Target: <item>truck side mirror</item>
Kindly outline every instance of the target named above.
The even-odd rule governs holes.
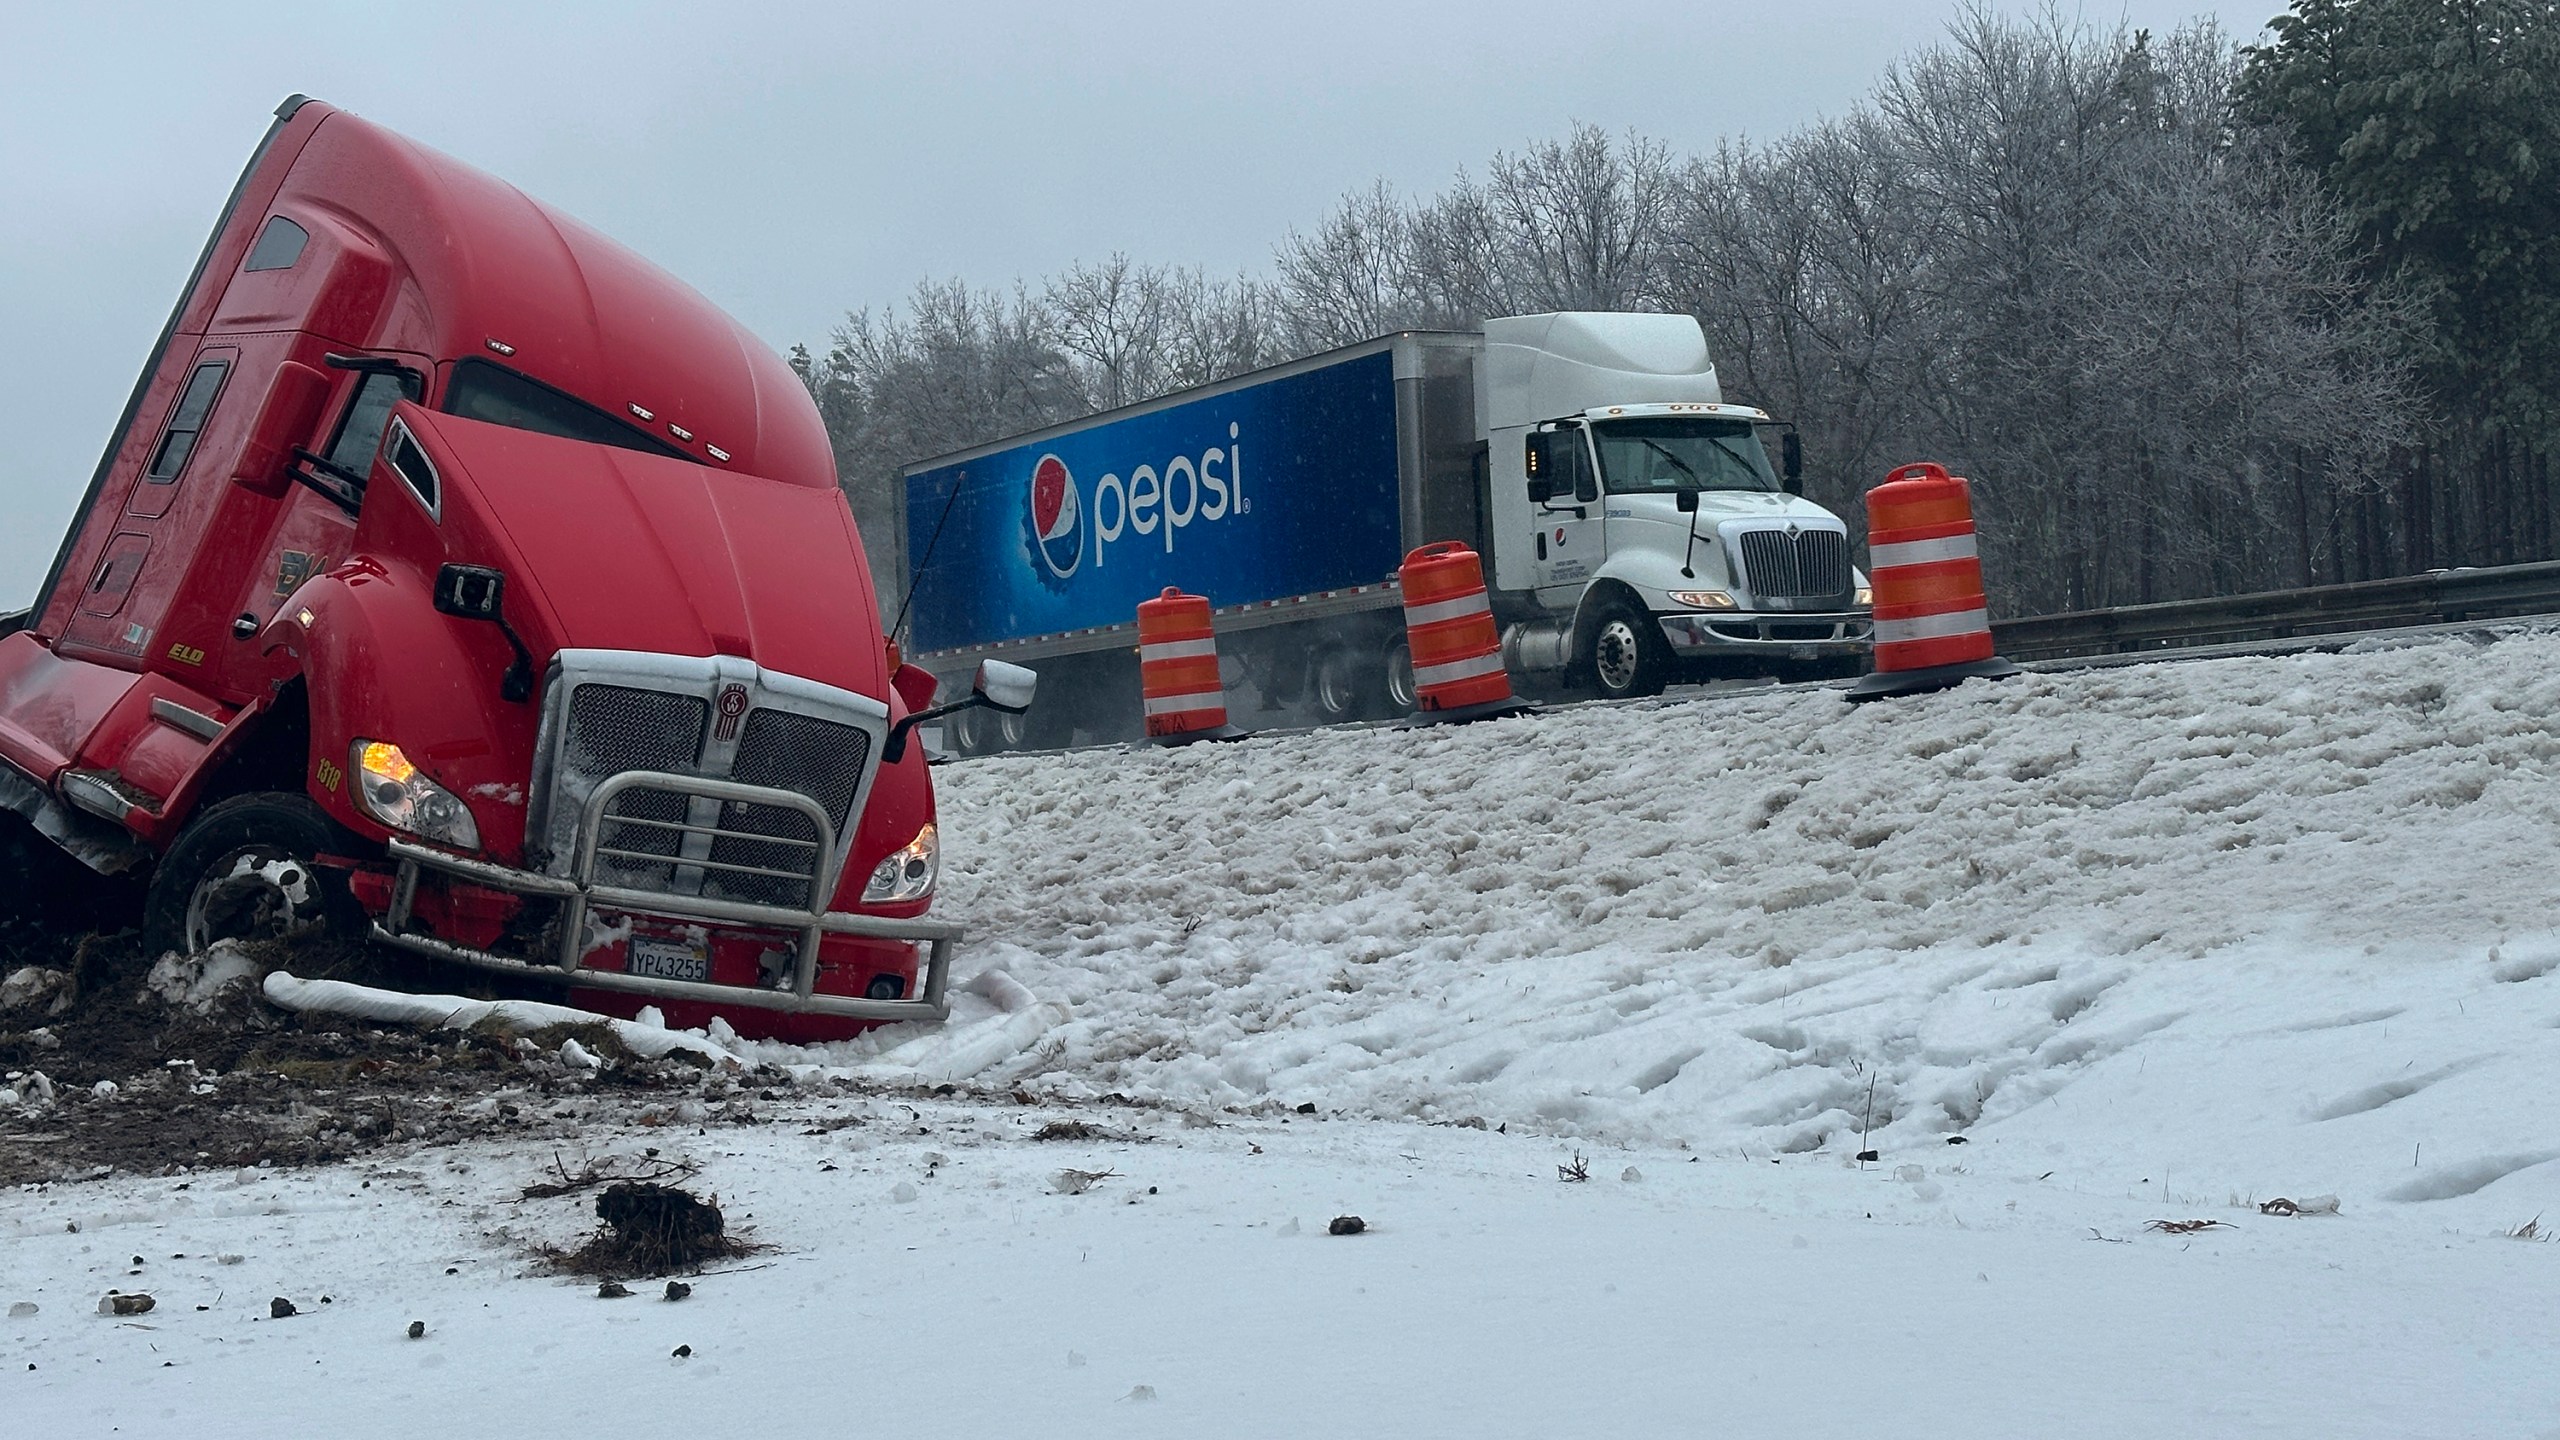
[[[233,470],[232,481],[257,494],[271,498],[282,497],[292,485],[289,469],[295,447],[313,432],[327,401],[330,383],[318,370],[288,360],[280,364]]]
[[[980,663],[973,684],[973,697],[987,706],[1009,714],[1026,713],[1032,705],[1036,689],[1037,673],[1031,669],[997,660],[985,660]]]
[[[912,712],[892,726],[882,750],[883,763],[898,764],[904,757],[910,733],[921,724],[975,706],[984,706],[1011,714],[1025,713],[1032,705],[1038,676],[1032,669],[996,660],[980,662],[969,698]]]
[[[504,573],[488,567],[446,563],[438,570],[433,597],[434,608],[441,613],[460,618],[480,620],[497,620],[503,612]]]
[[[1793,430],[1782,432],[1780,437],[1781,471],[1784,489],[1788,494],[1800,496],[1803,492],[1803,457],[1800,436]]]
[[[1694,514],[1700,509],[1700,492],[1693,489],[1680,489],[1675,494],[1675,506],[1680,513]]]
[[[514,658],[501,678],[500,698],[518,704],[531,698],[533,683],[531,655],[505,618],[503,613],[504,573],[491,567],[446,563],[437,572],[432,599],[433,606],[440,614],[495,624],[509,644]]]
[[[1532,432],[1525,437],[1524,461],[1529,499],[1535,504],[1543,505],[1553,500],[1563,487],[1554,442],[1557,435],[1553,432]]]

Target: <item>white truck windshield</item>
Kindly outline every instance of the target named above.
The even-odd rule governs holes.
[[[1684,490],[1780,490],[1780,485],[1751,421],[1681,417],[1647,417],[1596,422],[1592,428],[1604,482],[1610,493],[1663,493]]]

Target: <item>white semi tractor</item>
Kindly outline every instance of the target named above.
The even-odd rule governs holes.
[[[1401,714],[1415,702],[1394,571],[1407,550],[1433,541],[1461,540],[1482,555],[1507,662],[1524,692],[1642,696],[1677,681],[1741,673],[1800,677],[1857,673],[1869,648],[1871,595],[1840,518],[1802,497],[1796,433],[1759,409],[1725,403],[1702,331],[1688,315],[1567,312],[1493,319],[1479,332],[1404,332],[910,466],[905,473],[908,655],[940,676],[963,677],[983,658],[1041,663],[1043,704],[1029,716],[971,713],[954,738],[968,752],[1118,737],[1138,731],[1134,606],[1173,586],[1211,599],[1232,703],[1251,716],[1250,697],[1333,721]]]

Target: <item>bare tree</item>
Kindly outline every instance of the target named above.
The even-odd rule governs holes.
[[[824,357],[795,357],[829,424],[859,514],[877,531],[901,463],[1408,327],[1466,327],[1492,316],[1556,309],[1678,309],[1701,319],[1729,390],[1802,426],[1816,495],[1856,520],[1861,492],[1895,463],[1934,458],[1974,477],[1995,606],[2014,613],[2303,583],[2369,573],[2391,502],[2372,492],[2407,428],[2408,359],[2422,337],[2416,307],[2360,268],[2355,229],[2333,195],[2233,112],[2237,52],[2209,23],[2171,34],[2094,29],[2053,9],[2021,22],[1978,8],[1883,76],[1869,105],[1779,140],[1677,161],[1660,142],[1580,124],[1416,199],[1379,184],[1347,195],[1312,229],[1281,240],[1269,282],[1112,257],[1006,293],[921,285],[903,310],[851,316]]]

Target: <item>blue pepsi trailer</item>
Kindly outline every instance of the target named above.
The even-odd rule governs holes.
[[[905,473],[905,554],[915,584],[902,641],[912,659],[952,681],[986,657],[1039,664],[1043,699],[1032,716],[982,722],[958,735],[964,750],[1136,733],[1135,607],[1170,586],[1211,598],[1231,683],[1248,678],[1266,701],[1307,704],[1321,720],[1391,713],[1412,704],[1394,571],[1408,549],[1445,538],[1482,546],[1483,469],[1471,380],[1481,336],[1410,331],[911,466]]]
[[[1481,333],[1405,332],[912,466],[905,472],[904,568],[916,581],[902,644],[947,683],[988,657],[1038,664],[1042,702],[1027,718],[974,713],[956,736],[963,751],[1117,738],[1139,731],[1134,609],[1170,585],[1211,599],[1231,708],[1250,699],[1326,721],[1403,712],[1414,700],[1394,572],[1402,554],[1429,542],[1460,540],[1484,557],[1492,607],[1514,684],[1615,697],[1653,693],[1675,679],[1749,673],[1794,678],[1857,673],[1869,644],[1871,598],[1839,517],[1804,498],[1793,430],[1754,407],[1725,403],[1701,327],[1689,315],[1566,312],[1489,319]],[[1778,464],[1762,442],[1776,431]]]

